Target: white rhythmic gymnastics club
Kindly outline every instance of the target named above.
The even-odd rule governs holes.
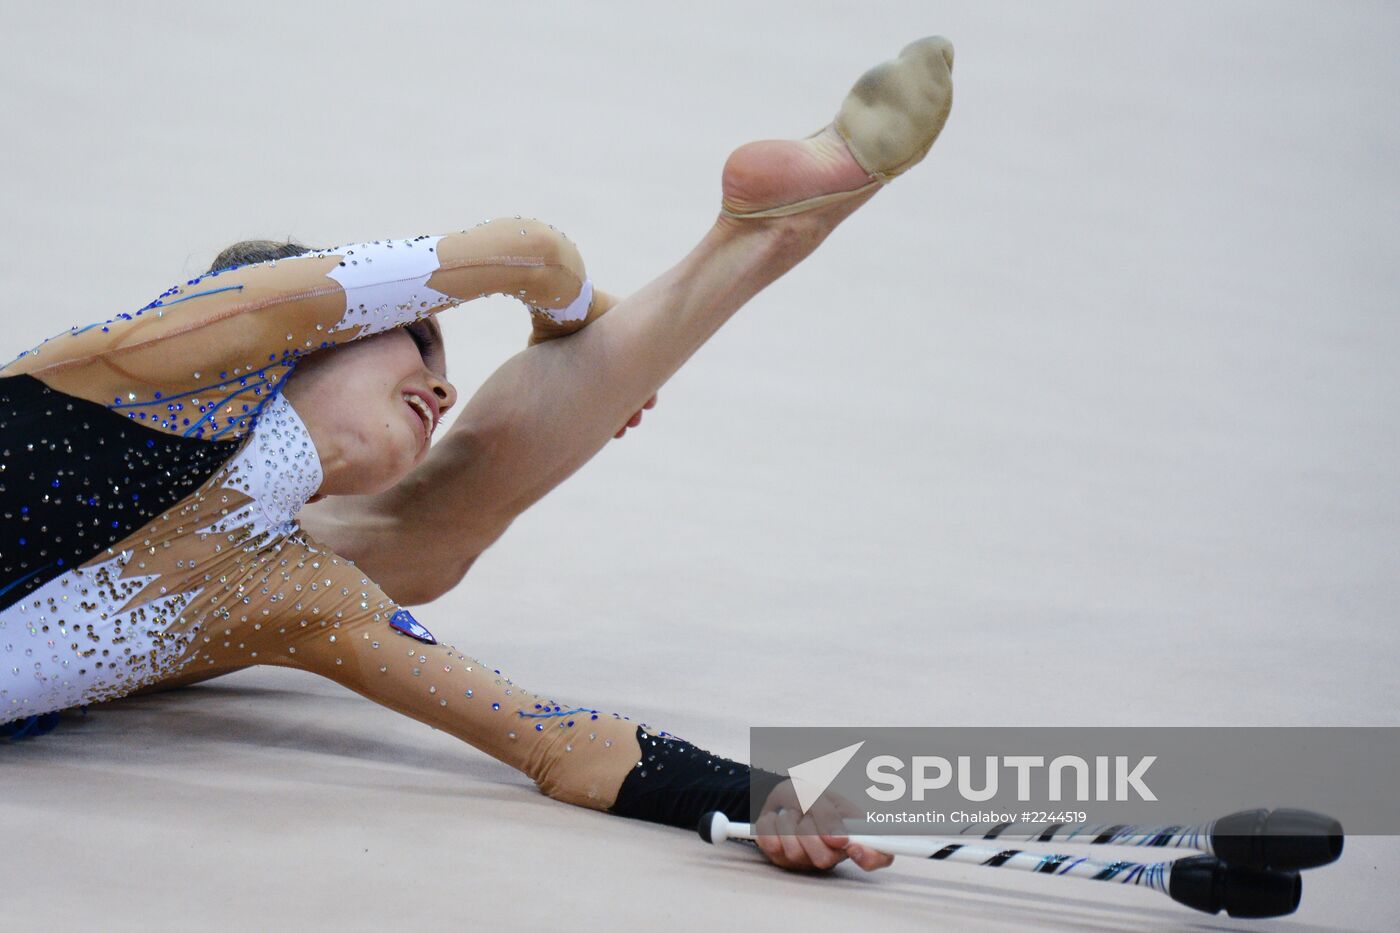
[[[1213,856],[1201,855],[1153,863],[1098,860],[1063,854],[1042,854],[921,837],[850,835],[849,843],[889,854],[1017,870],[1059,877],[1072,877],[1145,887],[1156,890],[1193,909],[1214,914],[1224,909],[1230,917],[1273,917],[1294,913],[1301,899],[1301,879],[1296,871],[1277,871],[1228,864]],[[756,840],[751,824],[731,822],[724,813],[716,811],[703,816],[697,829],[704,840],[717,845],[728,840]]]

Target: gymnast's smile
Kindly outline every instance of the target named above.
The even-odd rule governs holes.
[[[324,481],[316,496],[374,494],[393,486],[425,458],[434,432],[444,415],[457,401],[457,390],[446,378],[446,360],[439,324],[432,315],[411,324],[314,353],[301,360],[286,385],[285,395],[305,424],[321,461]]]

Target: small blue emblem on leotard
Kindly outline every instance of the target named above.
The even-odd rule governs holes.
[[[436,638],[406,610],[400,608],[392,617],[390,621],[391,627],[408,636],[429,644],[437,644]]]

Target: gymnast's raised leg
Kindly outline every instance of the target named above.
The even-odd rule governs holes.
[[[862,76],[833,124],[806,140],[753,142],[734,151],[724,168],[722,212],[700,243],[678,264],[571,337],[532,346],[504,363],[471,398],[452,428],[418,469],[395,487],[377,496],[330,499],[302,510],[302,523],[315,535],[352,560],[401,602],[427,602],[454,586],[476,558],[524,510],[591,458],[693,353],[747,301],[810,254],[840,222],[876,193],[881,184],[920,161],[941,129],[951,103],[952,47],[942,39],[913,43],[902,55]]]

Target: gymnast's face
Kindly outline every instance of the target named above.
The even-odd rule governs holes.
[[[299,362],[283,392],[307,427],[321,461],[324,479],[317,496],[379,493],[397,482],[426,457],[432,434],[444,413],[456,402],[456,390],[446,378],[445,354],[436,319],[430,316],[422,321],[312,354]]]

